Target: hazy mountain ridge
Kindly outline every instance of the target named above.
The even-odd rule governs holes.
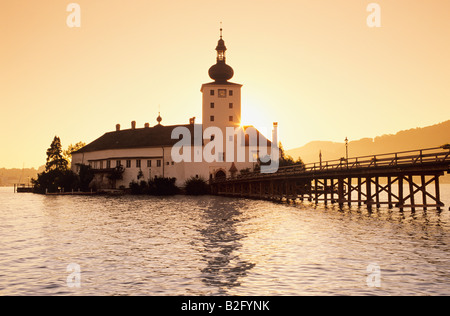
[[[20,183],[24,184],[28,184],[32,178],[37,178],[37,174],[43,171],[43,166],[38,169],[32,168],[26,168],[22,169],[16,168],[10,169],[0,168],[0,186],[13,186]]]
[[[404,151],[437,147],[450,143],[450,120],[431,126],[400,131],[395,134],[387,134],[373,138],[364,138],[349,142],[348,147],[349,153],[349,157],[354,157]],[[327,141],[313,141],[301,147],[288,150],[285,152],[294,158],[301,157],[305,163],[319,162],[319,152],[322,151],[322,161],[338,159],[346,156],[345,142],[339,143]],[[447,175],[445,183],[450,179]]]
[[[437,147],[450,142],[450,120],[438,124],[422,128],[417,128],[401,131],[395,134],[389,134],[380,136],[373,138],[364,138],[349,142],[349,157],[353,157],[386,153],[412,150]],[[295,149],[286,150],[286,153],[295,158],[300,156],[306,164],[319,161],[319,152],[322,151],[322,161],[329,160],[338,159],[345,156],[345,142],[339,143],[327,141],[313,141],[303,146]]]

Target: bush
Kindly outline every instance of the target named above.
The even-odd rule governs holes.
[[[134,181],[130,182],[129,186],[131,193],[131,194],[138,195],[136,194],[141,194],[140,190],[140,186],[139,185],[136,181],[132,180]]]
[[[149,180],[148,185],[148,193],[151,195],[163,196],[166,195],[174,195],[178,193],[179,191],[178,187],[175,185],[176,179],[176,178],[155,177],[153,180]]]
[[[53,193],[62,191],[66,192],[70,192],[72,190],[78,190],[80,187],[80,181],[77,175],[70,170],[62,170],[54,169],[52,170],[46,171],[39,174],[37,179],[32,179],[33,187],[33,192],[36,193],[45,194],[46,192]]]
[[[201,195],[208,194],[209,192],[209,187],[207,183],[203,178],[198,178],[192,177],[187,180],[186,181],[184,185],[185,187],[186,194],[191,195]]]
[[[155,177],[154,179],[147,181],[149,182],[143,180],[139,182],[134,181],[130,182],[129,187],[132,194],[136,195],[147,194],[160,196],[177,194],[179,191],[178,187],[175,184],[176,178],[162,178]]]
[[[143,180],[138,183],[137,182],[133,180],[129,185],[129,186],[131,193],[132,194],[136,195],[143,194],[149,194],[149,183]]]

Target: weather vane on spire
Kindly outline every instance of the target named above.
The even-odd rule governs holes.
[[[222,22],[220,22],[220,39],[222,39]]]

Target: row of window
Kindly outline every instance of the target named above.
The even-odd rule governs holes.
[[[213,102],[210,103],[210,108],[213,109],[215,108],[215,103]],[[229,103],[229,109],[233,109],[233,103]]]
[[[94,169],[104,169],[104,168],[108,169],[112,168],[112,162],[111,160],[107,160],[105,161],[93,161],[89,162],[89,165]],[[133,161],[136,168],[140,168],[143,167],[142,161],[141,159],[137,159]],[[131,168],[132,166],[132,161],[133,160],[129,159],[125,161],[125,167],[127,168]],[[156,163],[156,167],[161,167],[162,165],[162,160],[157,158]],[[116,160],[115,163],[115,167],[122,166],[122,160]],[[152,167],[152,160],[146,160],[147,169],[148,168]],[[174,164],[173,160],[172,162],[166,162],[167,165],[171,165],[170,164],[174,165]]]
[[[218,97],[224,98],[227,97],[227,93],[228,91],[228,96],[233,96],[233,90],[228,90],[227,92],[227,89],[218,89]],[[214,89],[210,90],[210,96],[215,96],[215,90]]]
[[[210,122],[214,122],[215,121],[215,117],[216,116],[212,115],[210,117]],[[229,116],[229,122],[233,122],[233,116]]]

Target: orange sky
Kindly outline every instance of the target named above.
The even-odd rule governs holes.
[[[243,122],[269,131],[273,121],[279,121],[280,139],[286,149],[298,147],[312,140],[329,140],[342,142],[346,136],[353,140],[441,122],[450,119],[450,0],[415,1],[397,0],[370,1],[360,0],[229,0],[225,1],[187,0],[82,0],[76,1],[54,0],[15,0],[0,2],[0,167],[37,167],[45,163],[45,153],[55,135],[60,136],[64,146],[80,141],[89,142],[114,129],[117,122],[127,129],[133,119],[140,128],[146,122],[155,125],[159,104],[164,125],[186,124],[191,116],[201,119],[201,84],[211,81],[206,71],[214,63],[219,30],[219,22],[223,20],[224,38],[227,48],[227,63],[234,67],[235,75],[231,81],[243,84],[242,109]],[[374,1],[381,6],[382,28],[368,28],[366,6]],[[71,1],[81,5],[81,28],[68,28],[66,7]]]

